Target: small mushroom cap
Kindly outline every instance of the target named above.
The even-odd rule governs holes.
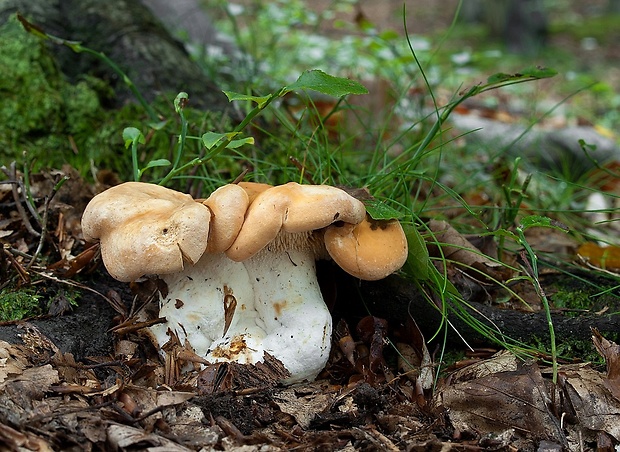
[[[323,228],[337,221],[356,224],[362,221],[365,216],[365,208],[363,203],[338,188],[325,185],[302,185],[292,182],[283,185],[268,188],[257,194],[247,211],[244,223],[236,239],[232,245],[226,252],[227,256],[234,261],[242,261],[248,259],[273,241],[280,232],[291,233],[302,233]]]
[[[233,184],[229,184],[221,187],[214,191],[203,204],[209,208],[211,212],[211,223],[207,248],[207,252],[212,253],[222,253],[231,246],[238,234],[242,226],[249,203],[249,198],[246,190],[238,185]]]
[[[377,221],[366,217],[362,222],[356,225],[345,224],[341,226],[333,225],[325,230],[324,238],[327,251],[333,260],[348,273],[363,280],[377,280],[382,279],[401,268],[407,259],[408,249],[406,237],[401,225],[397,220]]]
[[[205,251],[209,232],[210,212],[207,207],[197,202],[190,196],[158,185],[136,182],[128,182],[109,189],[94,197],[85,209],[82,219],[82,227],[85,240],[92,241],[99,239],[103,261],[110,274],[118,280],[128,282],[147,274],[166,274],[182,271],[185,262],[196,263]]]
[[[245,190],[248,196],[250,204],[253,202],[257,195],[265,191],[265,190],[273,188],[273,185],[263,183],[251,182],[241,182],[237,184],[237,185]]]

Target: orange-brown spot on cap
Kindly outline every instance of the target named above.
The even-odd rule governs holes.
[[[397,220],[381,221],[373,220],[368,217],[357,225],[344,224],[337,226],[331,226],[326,229],[324,237],[326,249],[333,260],[342,268],[350,274],[364,280],[378,280],[384,278],[402,267],[407,259],[408,249],[407,240],[401,225]]]

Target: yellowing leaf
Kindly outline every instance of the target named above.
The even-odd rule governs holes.
[[[616,246],[600,246],[592,242],[587,242],[580,246],[577,251],[578,256],[583,260],[591,265],[602,269],[613,270],[620,270],[620,247]]]

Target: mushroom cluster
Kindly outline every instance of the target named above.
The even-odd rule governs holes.
[[[201,203],[188,195],[155,185],[130,181],[109,189],[93,198],[82,216],[83,235],[87,241],[99,240],[104,265],[114,278],[128,282],[145,275],[156,275],[167,284],[167,295],[160,298],[160,315],[168,321],[149,328],[154,341],[161,347],[174,335],[197,354],[210,362],[229,361],[252,364],[263,361],[266,352],[280,361],[290,374],[285,384],[314,379],[325,365],[329,355],[332,329],[331,316],[323,300],[316,276],[315,260],[331,258],[346,271],[356,277],[367,280],[381,279],[399,269],[407,258],[407,241],[397,220],[376,222],[367,216],[364,204],[341,189],[325,185],[304,185],[289,183],[281,186],[244,182],[220,187]]]

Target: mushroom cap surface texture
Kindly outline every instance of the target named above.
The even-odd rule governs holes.
[[[246,190],[238,185],[232,184],[227,184],[214,191],[203,203],[211,212],[211,222],[207,248],[207,252],[212,253],[221,253],[230,247],[236,238],[243,224],[246,212],[250,202],[248,194]]]
[[[86,207],[82,219],[82,227],[85,240],[92,241],[99,239],[103,261],[111,276],[120,281],[128,282],[149,274],[168,274],[182,271],[186,262],[192,264],[198,261],[206,250],[211,214],[207,207],[197,202],[191,196],[158,185],[136,182],[127,182],[111,188],[95,196]]]
[[[401,225],[397,220],[373,220],[367,216],[363,221],[356,225],[348,224],[330,226],[325,231],[324,238],[327,251],[332,259],[346,272],[358,278],[365,280],[377,280],[382,279],[401,268],[407,259],[408,249],[406,237]]]
[[[244,261],[257,253],[273,241],[280,232],[293,233],[302,233],[327,227],[335,222],[342,222],[356,224],[364,219],[366,212],[364,204],[341,189],[325,185],[301,185],[297,183],[291,182],[286,184],[265,189],[257,193],[249,195],[253,200],[247,210],[244,223],[236,239],[226,253],[229,258],[235,261]]]

